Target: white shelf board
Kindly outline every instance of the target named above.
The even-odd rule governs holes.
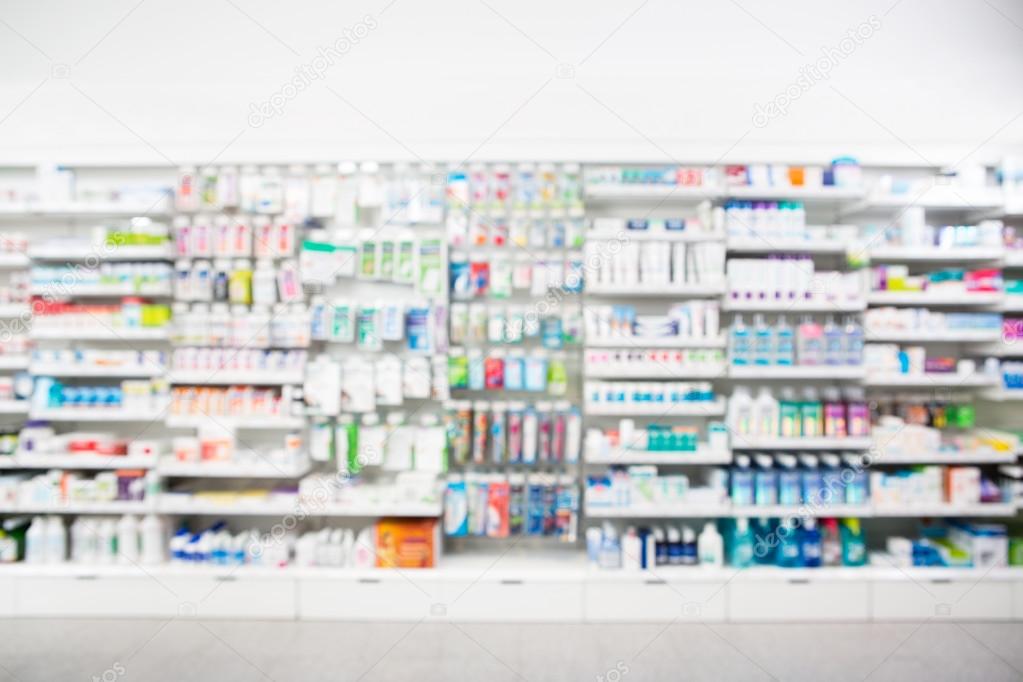
[[[171,260],[175,257],[171,244],[159,246],[114,246],[102,244],[83,243],[76,246],[64,245],[42,245],[30,248],[28,252],[29,257],[35,260],[76,262],[85,261],[133,261],[156,260]]]
[[[693,518],[723,518],[731,516],[731,505],[726,503],[714,505],[682,504],[670,506],[663,505],[625,506],[604,506],[585,503],[584,508],[584,515],[589,518]]]
[[[135,410],[92,408],[50,408],[48,409],[30,411],[30,418],[34,420],[43,420],[59,422],[148,422],[162,419],[164,410],[147,410],[143,411]]]
[[[641,337],[632,336],[624,337],[587,338],[584,345],[589,348],[650,349],[717,348],[723,348],[727,346],[727,339],[723,336],[712,338],[666,337]]]
[[[1023,267],[1023,249],[1006,249],[1003,256],[1003,267],[1018,268]]]
[[[776,312],[785,313],[808,312],[854,312],[863,311],[866,307],[866,301],[862,299],[850,300],[846,299],[836,300],[804,300],[800,301],[776,300],[738,299],[726,297],[722,305],[722,309],[727,312]]]
[[[276,417],[255,415],[246,416],[206,415],[169,415],[166,420],[166,426],[170,428],[199,428],[203,426],[255,430],[286,430],[302,428],[305,424],[303,417],[281,416]]]
[[[0,400],[0,414],[6,415],[19,414],[27,414],[29,410],[29,400]]]
[[[585,233],[587,241],[619,241],[623,242],[638,241],[683,242],[690,243],[724,241],[724,234],[720,232],[697,230],[667,230],[659,229],[655,230],[629,229],[625,226],[626,221],[623,220],[621,228],[597,227],[592,228]]]
[[[625,296],[667,298],[699,298],[716,297],[722,295],[725,289],[725,282],[721,281],[716,283],[676,285],[668,284],[661,285],[637,284],[608,284],[598,283],[586,284],[584,288],[584,294],[612,297]]]
[[[868,255],[872,261],[929,262],[988,261],[1002,260],[1004,250],[999,247],[953,247],[949,248],[914,246],[884,246],[870,249]]]
[[[46,504],[24,504],[0,505],[0,513],[7,514],[101,514],[106,515],[135,514],[143,514],[153,512],[157,509],[151,502],[145,501],[78,502],[69,501],[64,503]]]
[[[778,450],[782,451],[797,450],[803,451],[809,450],[864,451],[872,448],[873,440],[869,437],[850,437],[842,438],[820,437],[813,438],[807,437],[777,437],[765,438],[749,436],[747,437],[732,437],[732,451],[739,450],[753,451],[760,450]]]
[[[168,339],[168,328],[164,327],[154,328],[110,328],[96,325],[87,329],[63,327],[47,328],[33,328],[30,333],[30,338],[38,340],[87,340],[162,341]]]
[[[267,371],[227,370],[211,370],[188,371],[176,370],[169,373],[168,380],[171,384],[203,385],[301,385],[304,381],[304,374],[300,372],[286,371],[273,372]]]
[[[1001,292],[951,293],[945,293],[939,291],[876,291],[869,293],[867,299],[870,305],[888,305],[895,306],[900,305],[926,307],[931,306],[981,306],[998,305],[1004,300],[1004,296]]]
[[[27,369],[30,365],[30,360],[29,356],[13,355],[0,355],[0,370],[16,370]]]
[[[1003,312],[1016,313],[1023,313],[1023,295],[1015,294],[1007,294],[999,306],[999,310]]]
[[[871,459],[872,465],[917,464],[978,464],[1011,463],[1016,462],[1018,456],[1015,451],[999,452],[991,450],[985,450],[976,452],[944,451],[911,453],[895,452],[885,452],[875,455]]]
[[[840,213],[842,217],[872,211],[896,211],[912,206],[935,211],[967,211],[998,209],[1004,206],[1004,196],[999,187],[963,187],[936,183],[930,186],[913,188],[904,193],[894,194],[875,191],[868,194],[865,199],[844,208]]]
[[[884,386],[899,387],[903,386],[922,387],[940,387],[963,388],[985,387],[990,386],[998,382],[999,378],[976,373],[967,374],[930,372],[921,374],[875,373],[868,373],[864,381],[866,386]]]
[[[605,454],[593,454],[585,458],[586,463],[606,465],[645,464],[680,465],[723,465],[732,463],[732,455],[730,450],[714,451],[705,446],[701,446],[695,451],[676,452],[672,451],[652,451],[628,448],[614,448]]]
[[[166,199],[139,203],[115,202],[72,202],[56,204],[50,203],[18,202],[0,204],[0,216],[23,217],[41,217],[64,218],[104,216],[109,217],[137,217],[141,216],[158,217],[166,217],[170,208],[170,197]]]
[[[816,187],[800,186],[726,186],[723,192],[726,198],[735,199],[757,199],[771,201],[799,200],[808,203],[844,202],[859,199],[864,196],[864,189],[859,187],[821,186]]]
[[[152,284],[148,285],[137,285],[133,283],[127,283],[122,285],[114,284],[77,284],[65,285],[57,283],[55,284],[33,284],[31,288],[33,295],[46,296],[57,298],[74,297],[111,297],[134,296],[167,297],[173,296],[169,284],[165,285]]]
[[[15,252],[0,252],[0,268],[7,269],[12,269],[27,268],[30,264],[30,259],[25,253]]]
[[[42,363],[32,363],[28,367],[30,373],[37,376],[99,378],[144,378],[162,376],[164,372],[164,367],[146,365],[138,366],[93,366],[81,367],[73,364],[65,365],[50,365]]]
[[[584,186],[584,198],[586,202],[595,201],[603,202],[612,201],[659,201],[698,202],[704,200],[713,200],[721,197],[722,193],[719,187],[710,185],[702,186],[687,186],[660,184],[624,184],[609,183],[605,184],[589,184]]]
[[[865,334],[865,341],[870,342],[915,343],[981,343],[998,342],[1001,338],[1001,329],[966,330],[955,329],[947,330],[888,330],[872,331],[868,329]]]
[[[712,401],[699,401],[676,403],[646,403],[622,405],[615,403],[601,403],[597,404],[587,403],[584,409],[584,414],[592,416],[644,416],[669,417],[685,416],[706,417],[722,416],[725,411],[725,401],[722,397]]]
[[[159,475],[169,477],[206,478],[299,478],[309,472],[311,465],[307,460],[296,465],[284,465],[267,461],[247,462],[182,462],[172,458],[162,458],[156,466]]]
[[[0,318],[12,318],[27,317],[31,315],[32,311],[30,304],[24,303],[4,303],[0,305]]]
[[[762,237],[732,238],[727,241],[727,251],[735,253],[798,253],[821,254],[844,254],[852,247],[849,243],[830,240],[803,240],[781,239],[766,236]]]
[[[1011,503],[991,503],[987,504],[956,505],[946,504],[924,505],[905,504],[896,506],[872,505],[872,517],[897,517],[901,518],[924,517],[1001,517],[1016,516],[1016,506]]]
[[[729,377],[734,379],[757,380],[779,379],[784,380],[807,380],[811,379],[832,380],[856,380],[864,378],[864,366],[838,365],[800,366],[796,365],[786,366],[732,365],[729,369]]]
[[[871,515],[871,508],[869,504],[855,505],[848,504],[834,505],[801,504],[792,506],[784,505],[745,505],[741,506],[733,505],[730,515],[737,518],[773,518],[796,517],[829,518],[842,517],[862,517]]]
[[[987,400],[997,402],[1018,401],[1023,400],[1023,389],[994,388],[981,392],[979,396]]]
[[[156,457],[134,457],[128,456],[84,454],[53,454],[17,453],[10,456],[0,456],[0,468],[7,469],[67,469],[98,470],[121,469],[149,469],[156,467]]]
[[[324,503],[315,500],[307,501],[300,500],[296,495],[269,496],[264,498],[250,498],[238,501],[208,499],[169,494],[165,494],[160,497],[159,511],[167,514],[190,515],[273,516],[301,513],[308,517],[431,517],[439,517],[442,513],[442,503],[392,503],[388,502],[351,504],[334,502]]]
[[[636,379],[641,380],[654,379],[658,380],[687,379],[712,379],[723,378],[727,376],[727,367],[723,364],[706,367],[695,366],[689,367],[663,364],[649,369],[614,368],[589,365],[584,365],[584,373],[587,378],[614,379]]]

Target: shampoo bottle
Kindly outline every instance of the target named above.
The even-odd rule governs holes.
[[[754,536],[748,518],[736,518],[729,549],[729,564],[736,568],[746,568],[753,564],[754,556]]]
[[[866,545],[859,519],[851,518],[842,520],[841,530],[842,552],[842,566],[862,566],[866,564]]]
[[[802,561],[803,567],[814,568],[822,566],[822,540],[820,530],[817,528],[816,519],[810,518],[804,521],[802,530],[800,534],[800,542]]]
[[[723,565],[723,556],[724,550],[722,537],[716,528],[713,522],[707,522],[699,536],[698,541],[698,556],[700,565],[719,567]]]

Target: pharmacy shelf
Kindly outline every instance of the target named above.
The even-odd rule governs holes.
[[[806,451],[812,450],[863,451],[870,449],[873,444],[873,439],[869,437],[847,437],[843,438],[825,437],[778,437],[766,438],[751,436],[742,437],[738,436],[732,438],[732,451],[744,450],[748,451],[767,450],[787,451],[791,450]]]
[[[30,264],[30,259],[25,253],[13,252],[0,252],[0,268],[5,269],[12,269],[27,268]]]
[[[629,448],[613,448],[604,453],[595,453],[585,456],[586,464],[612,465],[642,464],[679,465],[724,465],[732,463],[732,455],[730,450],[715,451],[706,446],[700,446],[696,451],[653,451]]]
[[[29,400],[0,400],[0,415],[4,415],[27,414],[29,410]]]
[[[1008,389],[1000,387],[987,390],[978,394],[979,397],[989,401],[998,402],[1018,401],[1023,400],[1023,389]]]
[[[787,187],[773,186],[764,187],[752,186],[727,186],[723,192],[727,199],[756,199],[768,201],[781,201],[796,200],[809,203],[845,202],[860,199],[864,196],[864,189],[860,187],[818,186],[814,187],[802,186],[791,186]]]
[[[716,379],[728,376],[727,368],[724,364],[714,365],[708,367],[694,366],[690,367],[664,364],[660,364],[655,367],[647,369],[618,368],[589,365],[584,366],[584,373],[587,378],[614,379],[632,379],[643,380],[654,379],[661,380],[684,379]]]
[[[730,516],[738,518],[814,518],[859,517],[870,516],[872,511],[869,504],[855,505],[851,504],[835,505],[801,504],[803,505],[732,505]]]
[[[868,256],[873,261],[924,262],[940,262],[975,261],[980,262],[1001,260],[1004,252],[1001,247],[950,247],[946,248],[938,247],[886,246],[869,249]]]
[[[939,290],[935,291],[875,291],[868,294],[867,300],[870,305],[911,306],[923,307],[932,306],[984,306],[999,305],[1004,299],[1002,292],[950,293],[945,293]]]
[[[609,183],[603,184],[588,185],[584,187],[584,197],[586,202],[632,201],[656,201],[697,202],[705,200],[713,200],[721,198],[722,192],[718,186],[687,186],[660,184],[619,184]]]
[[[304,383],[304,373],[293,371],[281,371],[275,372],[263,370],[255,370],[251,371],[243,370],[210,369],[206,370],[192,371],[174,370],[168,376],[168,381],[173,384],[194,385],[254,385],[259,386],[282,385],[298,385]]]
[[[159,474],[165,477],[196,478],[300,478],[310,471],[311,463],[306,461],[288,465],[275,463],[270,461],[236,462],[231,461],[217,462],[183,462],[169,457],[160,460],[156,467]]]
[[[673,417],[687,416],[702,417],[711,417],[724,415],[725,409],[725,401],[722,397],[712,401],[698,401],[675,403],[659,403],[655,402],[635,404],[597,403],[587,403],[584,409],[585,414],[591,416],[640,416]]]
[[[1004,207],[1004,195],[998,187],[958,187],[951,185],[934,184],[929,187],[919,187],[900,194],[872,192],[864,200],[845,207],[838,212],[843,217],[874,211],[896,211],[913,206],[934,211],[968,211],[998,209]]]
[[[155,512],[156,508],[152,503],[145,501],[117,501],[103,502],[69,501],[49,504],[0,504],[0,514],[96,514],[109,515],[132,514],[142,514]]]
[[[868,373],[864,381],[866,386],[893,387],[937,387],[964,388],[987,387],[999,382],[999,377],[975,373],[966,374],[929,372],[918,374],[881,373]]]
[[[189,428],[216,427],[247,430],[282,430],[299,429],[304,426],[305,421],[302,417],[284,416],[269,416],[249,415],[245,416],[205,415],[172,415],[168,416],[165,423],[168,428]]]
[[[0,204],[0,216],[20,218],[32,217],[55,218],[98,217],[133,217],[146,216],[152,218],[163,218],[169,216],[170,202],[169,198],[150,202],[131,203],[119,202],[71,202],[58,204],[42,203],[10,203]]]
[[[29,356],[11,355],[0,355],[0,370],[19,370],[28,368],[30,365],[30,360]]]
[[[75,246],[55,245],[43,245],[30,248],[27,255],[34,260],[49,261],[81,262],[102,261],[126,261],[171,260],[175,257],[171,245],[147,246],[115,246],[103,244],[83,243]]]
[[[985,343],[998,342],[1001,338],[1001,328],[975,330],[971,329],[917,330],[883,330],[873,331],[868,329],[865,334],[865,341],[870,342],[913,343]]]
[[[1001,303],[998,309],[1003,312],[1014,313],[1023,313],[1023,295],[1015,294],[1007,294]]]
[[[0,318],[17,318],[30,316],[32,312],[31,306],[28,304],[14,303],[5,303],[0,305]]]
[[[137,284],[133,283],[115,284],[69,284],[56,283],[54,284],[33,284],[31,290],[33,295],[56,298],[71,298],[94,297],[101,298],[131,296],[166,297],[172,296],[170,284]]]
[[[724,348],[728,345],[725,335],[712,338],[674,337],[638,337],[634,336],[624,337],[616,336],[612,337],[585,339],[585,346],[589,348],[652,349],[715,348]]]
[[[28,366],[29,373],[38,376],[62,377],[101,378],[146,378],[162,376],[165,370],[162,366],[123,366],[119,365],[78,367],[71,365],[58,365],[42,363],[33,363]]]
[[[0,469],[58,469],[83,470],[138,469],[150,469],[156,466],[156,457],[83,454],[55,454],[17,453],[9,456],[0,456]]]
[[[799,240],[775,238],[774,236],[765,236],[763,237],[734,238],[727,240],[727,250],[733,253],[748,254],[781,253],[830,254],[844,254],[851,249],[850,243],[831,240]]]
[[[884,451],[871,457],[871,465],[932,464],[983,464],[1012,463],[1016,462],[1018,456],[1015,451],[1008,451],[1000,452],[988,449],[977,451],[942,451],[913,453]]]
[[[30,338],[37,340],[106,341],[165,341],[168,337],[168,328],[164,327],[146,328],[115,328],[96,325],[88,328],[60,327],[52,328],[33,328],[30,333]]]
[[[653,519],[694,518],[726,518],[731,516],[732,506],[727,503],[704,505],[693,504],[663,505],[623,506],[610,506],[596,505],[585,502],[584,507],[584,515],[589,518],[620,518]]]
[[[58,422],[149,422],[161,420],[164,414],[164,410],[129,410],[117,408],[51,408],[30,410],[30,419]]]
[[[858,312],[866,309],[866,301],[861,299],[853,300],[804,300],[800,301],[790,300],[771,300],[741,299],[728,297],[723,302],[722,309],[727,312],[772,312],[787,313],[810,312]]]
[[[725,283],[721,281],[716,283],[677,285],[671,284],[657,285],[592,283],[585,286],[585,294],[612,297],[629,297],[688,298],[700,298],[717,297],[723,294],[725,290]]]
[[[943,504],[921,505],[903,503],[898,505],[889,506],[873,504],[871,515],[875,517],[909,518],[918,517],[1009,517],[1016,515],[1016,506],[1012,503],[994,503],[961,505]]]
[[[1018,268],[1023,267],[1023,249],[1007,249],[1004,253],[1002,261],[1003,267],[1010,268]]]
[[[626,221],[622,221],[621,227],[596,226],[587,231],[585,237],[587,241],[619,241],[625,243],[634,241],[677,242],[688,242],[686,243],[724,241],[725,235],[720,232],[693,230],[655,230],[627,229]]]
[[[259,497],[233,497],[215,498],[211,496],[192,496],[168,493],[161,495],[158,507],[161,513],[180,515],[280,516],[301,514],[305,517],[353,517],[364,518],[381,517],[434,518],[442,514],[442,503],[395,503],[384,501],[377,503],[326,503],[317,500],[303,501],[296,495],[286,495]]]
[[[858,380],[864,378],[865,370],[863,366],[836,365],[804,366],[760,366],[756,365],[738,366],[729,367],[729,377],[733,379],[758,380]]]

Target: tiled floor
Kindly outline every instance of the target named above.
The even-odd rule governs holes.
[[[600,680],[611,682],[658,680],[898,680],[984,680],[1023,680],[1023,624],[747,625],[616,625],[360,624],[297,622],[70,620],[0,620],[0,681],[102,680],[106,682],[208,680],[233,682],[311,680],[462,680],[483,681]]]

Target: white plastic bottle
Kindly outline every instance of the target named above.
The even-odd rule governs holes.
[[[98,537],[97,548],[97,562],[101,564],[111,564],[115,562],[115,546],[117,535],[117,524],[111,519],[105,519],[99,523],[97,537]]]
[[[754,435],[753,410],[753,401],[749,393],[749,389],[744,386],[738,386],[734,391],[728,403],[728,424],[733,433],[740,435]]]
[[[724,547],[723,538],[717,530],[713,522],[707,522],[704,527],[698,538],[698,552],[699,564],[703,566],[708,566],[721,567],[723,564],[723,559]]]
[[[51,516],[48,520],[46,527],[46,563],[63,563],[66,558],[67,543],[65,530],[63,522],[61,518],[57,516]]]
[[[26,534],[26,563],[37,564],[45,563],[47,559],[47,551],[46,547],[47,533],[46,522],[44,518],[36,516],[33,520]]]
[[[753,406],[753,431],[755,436],[771,438],[778,435],[779,429],[779,404],[767,387],[763,386],[759,390],[758,394]]]
[[[117,524],[117,563],[136,565],[139,560],[139,523],[135,516],[129,514],[122,517]]]
[[[141,537],[141,563],[145,565],[156,565],[164,562],[164,553],[163,549],[165,540],[163,524],[160,518],[152,514],[148,514],[143,519],[140,525]]]
[[[642,542],[637,532],[635,527],[629,526],[621,541],[622,551],[622,567],[627,570],[640,570],[642,566],[642,553],[643,551]]]

